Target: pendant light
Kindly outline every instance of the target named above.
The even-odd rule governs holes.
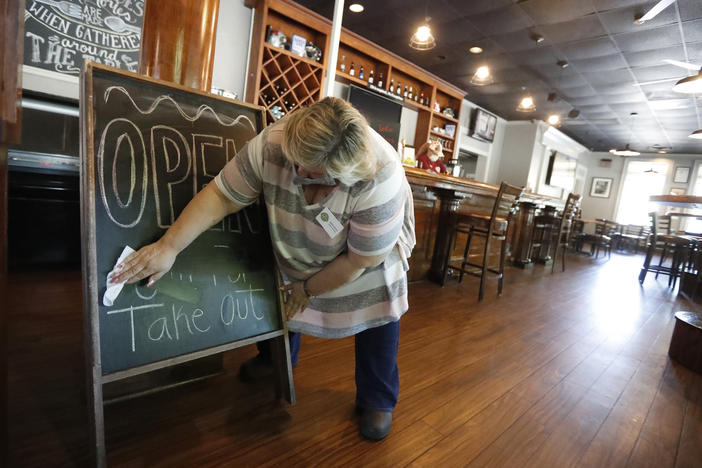
[[[672,90],[679,93],[690,94],[702,93],[702,68],[697,75],[684,78],[680,80],[673,86]]]
[[[483,86],[492,84],[494,80],[487,66],[480,66],[476,71],[471,79],[470,83],[476,86]]]
[[[415,33],[411,37],[409,45],[413,48],[417,50],[429,50],[435,47],[436,43],[434,38],[428,25],[429,18],[425,18],[425,24],[419,26]]]
[[[630,148],[630,144],[628,142],[623,149],[613,148],[609,152],[615,155],[624,157],[639,156],[641,153]],[[633,128],[635,121],[634,119],[638,116],[638,112],[631,112],[630,115],[632,122],[629,128],[630,130],[629,137],[629,141],[633,135]]]
[[[548,124],[554,127],[560,127],[561,122],[560,115],[556,114],[551,114],[547,119]]]
[[[535,112],[536,108],[532,94],[527,94],[522,97],[516,109],[517,111],[522,112]]]
[[[625,148],[623,149],[611,149],[609,152],[615,155],[624,157],[639,156],[640,152],[631,149],[629,144],[626,144]]]
[[[702,129],[698,129],[689,135],[690,138],[697,139],[702,139]]]

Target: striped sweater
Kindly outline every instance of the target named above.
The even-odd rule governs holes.
[[[312,298],[307,308],[288,321],[289,330],[327,338],[344,337],[397,320],[408,310],[407,283],[408,258],[415,243],[413,202],[410,188],[396,152],[381,136],[371,129],[371,146],[381,167],[373,180],[359,182],[350,186],[340,183],[322,202],[307,204],[302,186],[293,183],[293,166],[281,150],[282,125],[276,125],[268,128],[248,143],[222,170],[214,180],[223,194],[238,205],[245,206],[254,202],[262,192],[266,204],[274,253],[285,282],[303,280],[317,273],[338,256],[349,250],[361,256],[387,255],[385,261],[376,267],[365,270],[359,278],[336,289]],[[325,207],[329,209],[344,229],[332,239],[315,219]]]

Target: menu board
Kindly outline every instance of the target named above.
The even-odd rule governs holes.
[[[136,72],[138,67],[141,33],[145,0],[26,0],[25,15],[24,64],[35,67],[71,75],[78,75],[85,60]]]

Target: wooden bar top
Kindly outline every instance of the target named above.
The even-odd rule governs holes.
[[[431,188],[447,190],[458,192],[459,198],[461,193],[468,194],[477,194],[491,196],[496,196],[500,186],[474,180],[461,178],[447,175],[431,173],[424,170],[408,166],[403,166],[408,180],[411,184],[427,186]],[[520,197],[526,201],[533,201],[558,205],[563,205],[563,200],[556,197],[530,192],[526,192]]]
[[[682,195],[653,195],[649,197],[649,201],[663,204],[671,206],[675,206],[685,208],[702,208],[702,196]]]

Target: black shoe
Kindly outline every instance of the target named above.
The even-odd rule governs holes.
[[[241,365],[238,376],[241,381],[246,382],[251,382],[264,379],[271,376],[273,373],[273,365],[271,361],[263,358],[259,355],[258,355],[246,361]]]
[[[392,422],[392,412],[385,412],[366,409],[362,413],[360,425],[360,433],[365,438],[374,441],[379,441],[385,438],[390,431]]]

